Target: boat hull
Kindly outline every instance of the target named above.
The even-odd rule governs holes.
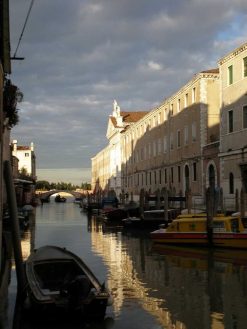
[[[208,236],[206,232],[180,232],[167,232],[160,230],[156,230],[158,231],[151,232],[151,237],[154,243],[159,243],[181,245],[191,245],[204,246],[208,246],[209,244]],[[212,239],[212,245],[218,247],[247,249],[247,233],[232,233],[214,233]]]
[[[104,286],[100,284],[98,280],[84,262],[77,256],[65,249],[53,246],[44,246],[31,253],[25,264],[25,270],[28,287],[28,296],[33,310],[38,310],[38,312],[51,312],[80,313],[87,317],[89,316],[98,317],[104,317],[110,296],[109,292]]]

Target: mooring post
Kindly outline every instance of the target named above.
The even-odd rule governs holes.
[[[168,200],[168,191],[166,187],[165,186],[164,193],[164,219],[167,224],[168,222],[168,205],[169,207]]]
[[[10,217],[11,231],[13,248],[16,268],[18,294],[24,297],[25,289],[25,282],[26,282],[24,273],[22,253],[21,246],[21,241],[19,227],[18,216],[18,212],[16,198],[12,174],[12,169],[9,161],[5,160],[4,163],[4,176],[6,187],[7,196],[8,204],[8,208]]]
[[[210,187],[208,187],[206,191],[206,203],[207,221],[207,230],[208,244],[211,248],[213,245],[213,211],[214,207],[213,196],[214,193],[213,192],[214,188]]]
[[[144,190],[143,187],[140,191],[140,197],[139,201],[140,211],[140,217],[143,218],[144,218],[144,207],[145,199]]]

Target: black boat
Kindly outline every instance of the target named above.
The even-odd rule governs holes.
[[[61,197],[58,193],[58,195],[56,195],[55,200],[55,202],[66,202],[66,198],[65,197]]]
[[[85,263],[76,255],[66,249],[55,246],[51,246],[47,245],[34,250],[26,261],[25,266],[25,270],[27,282],[29,300],[34,309],[39,311],[55,311],[60,310],[66,313],[76,312],[85,316],[104,317],[107,305],[110,305],[111,298],[109,292],[103,283],[102,285]]]

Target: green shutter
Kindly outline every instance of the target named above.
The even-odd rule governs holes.
[[[229,85],[233,83],[233,66],[232,65],[228,67],[228,79]]]

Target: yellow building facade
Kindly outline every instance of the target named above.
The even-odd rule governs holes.
[[[247,181],[247,89],[246,79],[247,73],[247,44],[245,44],[218,61],[218,68],[200,72],[193,77],[189,82],[155,108],[145,112],[137,118],[121,126],[108,120],[107,136],[109,144],[92,159],[92,189],[96,188],[96,181],[101,190],[114,189],[118,197],[122,193],[132,195],[134,200],[138,200],[141,188],[151,194],[166,187],[170,192],[176,195],[185,195],[186,191],[191,191],[194,205],[205,203],[205,190],[212,181],[216,188],[222,187],[225,198],[234,196],[235,188],[241,189],[242,183]],[[138,112],[127,112],[134,114]],[[120,116],[124,113],[120,111]]]
[[[237,188],[240,191],[243,186],[247,192],[247,42],[218,61],[220,71],[221,91],[220,95],[221,105],[220,147],[220,153],[219,153],[221,168],[221,185],[224,191],[224,195],[229,199],[234,199],[234,195]]]

